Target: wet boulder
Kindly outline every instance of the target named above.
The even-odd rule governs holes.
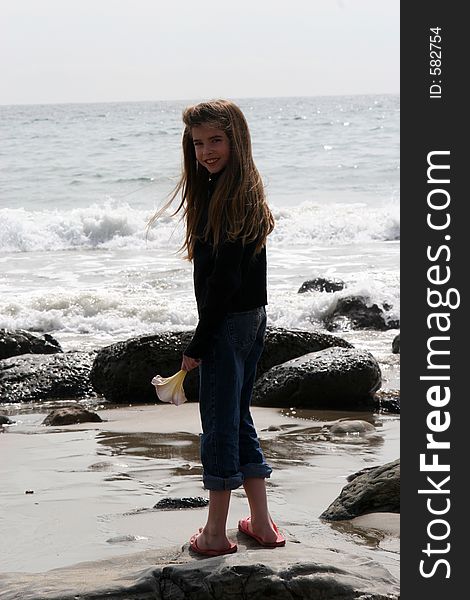
[[[340,291],[345,287],[345,283],[340,280],[331,280],[321,277],[317,277],[317,278],[310,280],[305,281],[301,286],[298,291],[298,293],[304,293],[310,291],[315,291],[331,293],[333,292]]]
[[[60,399],[79,398],[96,396],[92,389],[89,377],[95,352],[77,352],[79,351],[53,354],[25,354],[8,358],[0,361],[0,402],[11,403],[19,402],[42,401],[48,399]]]
[[[399,327],[399,321],[387,317],[386,312],[391,310],[392,306],[386,303],[381,307],[373,303],[367,298],[352,296],[340,298],[332,310],[325,319],[325,325],[328,331],[335,331],[341,329],[368,329],[381,330],[394,329]]]
[[[381,372],[378,363],[369,352],[352,348],[334,347],[305,355],[272,368],[261,376],[254,385],[253,405],[270,407],[325,408],[336,408],[355,409],[376,407],[374,392],[381,386]]]
[[[350,519],[364,514],[376,512],[385,512],[400,513],[400,458],[384,465],[365,469],[348,477],[348,482],[338,497],[319,517],[326,520],[341,520]]]
[[[183,351],[192,338],[193,331],[165,332],[151,336],[139,337],[116,343],[99,350],[94,361],[91,373],[91,381],[95,391],[105,396],[107,400],[116,403],[158,402],[155,389],[150,380],[157,374],[167,377],[177,372],[180,368]],[[275,365],[307,353],[334,346],[352,348],[348,342],[330,334],[278,328],[267,328],[264,352],[258,364],[258,376]],[[198,397],[198,368],[188,372],[183,384],[187,400],[197,401]]]
[[[99,350],[93,363],[91,374],[91,380],[93,387],[97,393],[104,395],[107,400],[116,403],[129,403],[158,402],[155,388],[151,383],[152,378],[157,374],[168,377],[180,370],[183,350],[191,340],[192,332],[164,332],[156,335],[136,337],[107,346]],[[185,394],[188,400],[194,399],[197,379],[198,369],[193,369],[186,377],[184,383]]]
[[[257,368],[257,375],[258,377],[274,366],[304,355],[326,349],[332,347],[353,348],[352,344],[337,336],[325,333],[299,330],[293,330],[277,327],[268,327],[266,332],[265,341],[265,347]]]
[[[95,412],[79,406],[70,406],[53,410],[42,422],[43,425],[54,426],[60,426],[74,424],[96,422],[101,422],[103,421],[99,415]]]
[[[0,359],[5,359],[14,356],[25,354],[50,354],[63,352],[59,342],[49,334],[45,334],[40,337],[32,334],[24,330],[16,330],[0,329]]]

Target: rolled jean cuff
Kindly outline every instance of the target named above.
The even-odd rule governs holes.
[[[268,464],[264,463],[248,463],[248,464],[240,466],[240,470],[243,475],[243,479],[252,478],[269,478],[272,472],[272,468]]]
[[[244,478],[242,473],[238,472],[233,476],[226,478],[218,477],[207,474],[203,474],[203,484],[205,489],[215,491],[228,490],[232,490],[240,487],[243,483]]]

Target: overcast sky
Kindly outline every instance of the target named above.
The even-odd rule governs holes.
[[[300,96],[399,92],[399,0],[221,0],[209,2],[198,0],[1,0],[0,33],[0,104],[186,99],[219,97]]]

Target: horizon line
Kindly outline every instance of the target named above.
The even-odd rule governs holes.
[[[45,106],[58,105],[105,104],[132,103],[146,103],[169,102],[194,102],[196,98],[175,98],[173,99],[134,100],[110,100],[88,101],[69,101],[47,102],[26,102],[6,103],[0,102],[0,107],[17,106]],[[354,93],[332,94],[330,93],[310,95],[283,95],[261,96],[232,96],[231,98],[236,100],[290,98],[315,98],[363,96],[399,96],[401,92],[372,92],[362,93],[358,92]],[[229,100],[231,96],[226,96]]]

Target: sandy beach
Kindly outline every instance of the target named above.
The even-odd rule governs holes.
[[[94,561],[182,546],[205,520],[206,509],[153,510],[158,501],[167,497],[208,496],[202,487],[198,435],[200,431],[198,404],[188,403],[178,407],[163,404],[112,408],[97,407],[104,422],[55,428],[42,426],[41,422],[49,411],[47,406],[10,407],[7,414],[16,421],[0,438],[3,473],[0,501],[3,508],[2,533],[2,553],[1,572],[38,573],[87,561]],[[348,475],[365,467],[378,466],[399,457],[399,417],[395,415],[286,409],[253,408],[253,414],[267,459],[275,470],[267,486],[272,514],[289,541],[304,543],[307,548],[330,548],[363,556],[380,563],[395,577],[399,576],[399,515],[379,513],[358,517],[351,521],[328,523],[317,518],[340,493]],[[337,437],[329,435],[329,426],[338,418],[369,420],[376,428],[372,435]],[[234,536],[238,519],[247,514],[247,504],[242,488],[233,492],[228,525]]]

